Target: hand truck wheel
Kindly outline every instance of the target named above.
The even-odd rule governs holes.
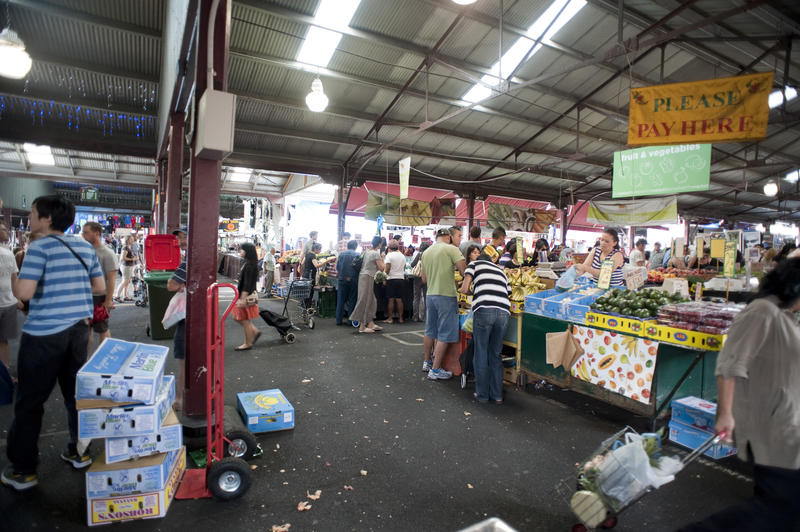
[[[226,501],[235,499],[240,497],[247,492],[251,484],[250,469],[246,462],[240,458],[230,457],[226,457],[219,461],[212,464],[208,471],[207,480],[207,486],[212,495],[218,499]]]
[[[231,443],[225,442],[225,455],[248,460],[252,459],[257,447],[257,442],[255,437],[250,431],[244,430],[232,430],[226,434],[226,437]]]
[[[308,320],[308,326],[310,329],[314,329],[315,325],[315,321],[313,317],[310,317]]]
[[[292,344],[296,341],[296,337],[294,333],[290,332],[284,336],[284,341],[288,344]]]

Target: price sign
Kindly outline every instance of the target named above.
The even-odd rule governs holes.
[[[515,237],[516,243],[516,259],[519,264],[523,264],[524,258],[523,238],[520,236]]]
[[[645,282],[645,268],[636,268],[627,271],[624,273],[624,277],[626,285],[629,290],[635,290],[643,286]]]
[[[726,277],[733,277],[735,273],[736,252],[737,246],[737,242],[733,241],[729,241],[725,243],[723,274]]]
[[[719,238],[717,239],[712,239],[710,243],[710,247],[711,249],[710,254],[711,258],[720,259],[724,257],[725,251],[725,245],[726,243],[724,238]]]
[[[702,259],[704,255],[704,247],[705,243],[703,238],[701,237],[697,237],[696,240],[696,255],[698,259],[698,269],[699,267],[699,259]]]
[[[598,279],[598,288],[603,289],[608,289],[610,286],[611,278],[613,271],[614,267],[614,263],[612,259],[607,259],[603,261],[600,269],[600,273]]]

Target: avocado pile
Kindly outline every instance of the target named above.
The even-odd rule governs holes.
[[[617,314],[643,319],[655,318],[660,307],[669,303],[675,303],[687,301],[678,294],[669,295],[660,290],[648,289],[642,289],[637,291],[629,290],[623,290],[616,288],[599,297],[590,307],[594,312]]]

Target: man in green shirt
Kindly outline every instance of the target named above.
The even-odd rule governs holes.
[[[453,274],[454,267],[463,275],[466,265],[464,258],[456,246],[451,245],[450,232],[446,229],[439,229],[436,234],[436,243],[425,251],[421,258],[422,268],[422,281],[427,284],[426,311],[426,321],[424,341],[424,356],[423,371],[427,371],[429,380],[452,378],[452,373],[441,368],[441,363],[450,345],[459,342],[459,329],[457,291]]]

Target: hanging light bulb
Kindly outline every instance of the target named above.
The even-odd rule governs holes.
[[[764,186],[763,191],[765,195],[770,197],[775,196],[778,192],[778,185],[773,181],[768,181]]]
[[[317,76],[312,83],[311,92],[306,97],[306,103],[309,109],[314,112],[321,112],[325,110],[329,101],[323,90],[323,86],[321,80]]]
[[[0,76],[15,79],[21,79],[25,77],[29,71],[32,65],[32,61],[25,49],[25,45],[16,33],[9,27],[0,32]]]

